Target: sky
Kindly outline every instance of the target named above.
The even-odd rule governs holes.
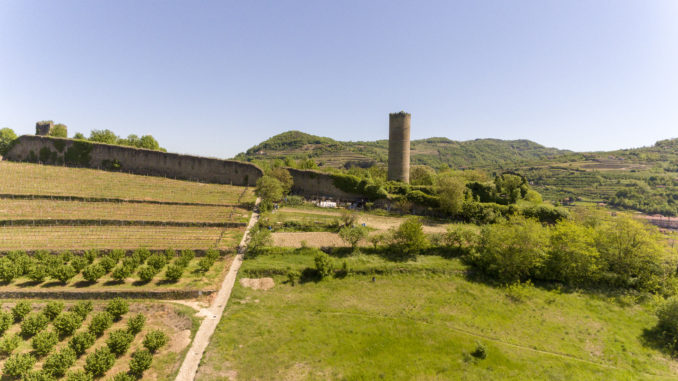
[[[48,119],[68,125],[69,134],[107,128],[122,136],[152,134],[168,151],[228,158],[282,131],[297,130],[341,140],[376,140],[388,137],[388,113],[404,110],[412,114],[412,139],[443,136],[457,141],[480,138],[529,139],[547,146],[580,151],[607,150],[651,145],[657,140],[678,137],[678,0],[522,0],[414,1],[340,0],[278,1],[0,0],[0,127],[10,127],[20,134],[34,134],[36,121]]]

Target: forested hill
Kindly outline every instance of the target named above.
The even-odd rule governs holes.
[[[546,147],[528,140],[479,139],[468,141],[455,141],[445,138],[430,138],[411,142],[411,158],[413,164],[424,164],[435,168],[445,165],[455,168],[495,168],[519,163],[551,159],[573,153],[569,151]],[[388,155],[388,140],[381,140],[370,142],[344,142],[325,137],[316,136],[297,131],[289,131],[272,137],[236,156],[236,159],[245,160],[284,158],[305,159],[311,157],[321,166],[343,167],[352,164],[356,164],[365,166],[379,162],[386,163]]]

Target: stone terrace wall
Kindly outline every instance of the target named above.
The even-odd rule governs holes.
[[[18,161],[40,162],[50,164],[106,169],[145,175],[161,176],[186,180],[194,180],[212,183],[254,186],[259,178],[263,175],[263,171],[255,165],[243,162],[193,156],[120,146],[58,138],[27,135],[18,138],[4,158],[5,160]]]
[[[292,193],[299,194],[307,197],[326,198],[330,197],[334,199],[353,201],[366,198],[361,195],[344,192],[334,185],[334,181],[331,175],[322,172],[310,170],[303,170],[287,168],[293,178],[293,183]]]

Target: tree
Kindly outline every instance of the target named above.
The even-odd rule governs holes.
[[[572,285],[592,280],[599,268],[599,254],[595,245],[595,233],[592,228],[570,221],[565,220],[556,224],[551,231],[550,240],[550,253],[547,264],[547,275],[554,280],[564,282]]]
[[[300,169],[317,169],[318,167],[314,160],[312,158],[308,158],[308,159],[300,161],[299,166]]]
[[[293,184],[293,179],[291,175],[287,169],[279,167],[275,167],[270,171],[270,175],[279,181],[283,189],[283,194],[287,194],[291,191]]]
[[[50,136],[63,138],[67,138],[67,126],[64,124],[58,123],[53,126],[49,133]]]
[[[86,140],[86,139],[85,135],[79,132],[78,132],[74,134],[73,139],[78,140]]]
[[[17,137],[17,136],[13,130],[9,128],[2,128],[0,131],[0,155],[5,155],[9,149],[11,144]]]
[[[153,150],[159,150],[160,148],[159,144],[155,138],[153,136],[149,135],[145,135],[140,138],[138,147]]]
[[[109,144],[117,144],[119,139],[117,135],[111,131],[107,129],[103,130],[92,130],[90,134],[89,140],[93,142],[97,142]]]
[[[393,245],[406,256],[411,256],[415,255],[427,247],[428,241],[423,231],[423,225],[418,217],[410,217],[400,225],[393,233]]]
[[[464,200],[464,192],[466,188],[463,180],[458,177],[456,177],[449,175],[443,175],[438,179],[438,183],[436,189],[440,199],[441,209],[452,215],[456,215],[461,211]]]
[[[281,199],[283,195],[283,188],[280,182],[275,178],[271,176],[266,175],[257,180],[256,185],[255,194],[260,197],[264,200],[269,201],[277,201]]]
[[[411,167],[410,172],[410,183],[413,185],[433,185],[435,180],[436,174],[434,169],[428,166],[424,165],[417,165]]]
[[[528,188],[525,179],[519,176],[511,174],[504,174],[495,178],[495,184],[496,190],[500,197],[507,200],[511,203],[515,203],[519,199],[526,195]]]
[[[368,228],[361,226],[346,226],[341,228],[339,232],[339,236],[348,244],[351,246],[352,250],[355,250],[360,241],[364,240],[368,235]]]

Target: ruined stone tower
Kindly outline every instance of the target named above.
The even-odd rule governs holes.
[[[45,136],[49,135],[55,124],[51,121],[42,121],[40,122],[36,122],[36,131],[35,135],[44,136]]]
[[[388,164],[388,180],[399,181],[409,184],[410,152],[410,132],[411,114],[402,111],[397,113],[391,113],[389,116],[389,141]]]

